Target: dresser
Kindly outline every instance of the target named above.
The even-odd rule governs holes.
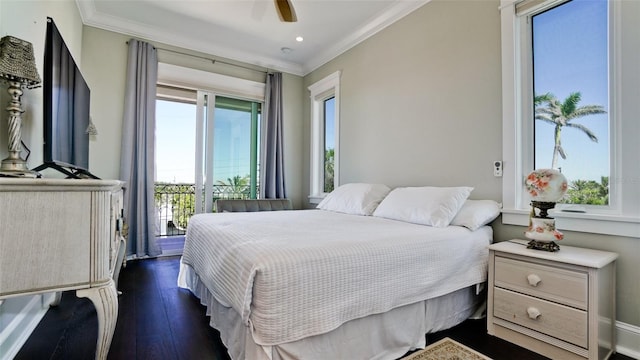
[[[117,273],[124,254],[124,240],[120,234],[122,226],[122,182],[114,180],[0,178],[0,300],[11,297],[52,292],[75,290],[77,296],[89,298],[95,306],[98,319],[98,336],[96,352],[96,359],[106,359],[115,327],[118,309],[117,294],[113,275]]]
[[[527,249],[528,240],[511,240],[490,245],[487,321],[488,333],[504,339],[553,359],[606,359],[612,354],[615,343],[615,263],[618,255],[615,253],[560,245],[560,251],[555,252]]]

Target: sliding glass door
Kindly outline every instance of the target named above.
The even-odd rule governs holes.
[[[245,199],[256,198],[258,191],[258,139],[261,105],[257,102],[232,98],[204,91],[198,91],[197,96],[196,123],[196,144],[195,207],[197,213],[213,211],[214,201],[219,198],[232,199]]]

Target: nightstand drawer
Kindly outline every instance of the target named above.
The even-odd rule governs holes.
[[[583,272],[568,270],[556,267],[511,259],[497,256],[495,260],[495,286],[512,290],[581,309],[586,311],[588,304],[588,274]]]
[[[495,317],[514,323],[557,338],[584,348],[588,347],[588,323],[587,312],[503,289],[495,288],[493,311]]]

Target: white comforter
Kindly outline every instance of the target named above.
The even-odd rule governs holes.
[[[485,227],[473,232],[461,227],[436,228],[369,216],[348,215],[320,210],[297,210],[268,212],[201,214],[190,218],[182,260],[183,265],[192,267],[219,303],[232,308],[240,314],[244,323],[251,328],[255,343],[263,345],[275,345],[330,331],[350,320],[386,311],[396,307],[439,296],[487,280],[488,246],[492,239],[492,228]],[[184,282],[179,281],[179,286],[186,287]]]

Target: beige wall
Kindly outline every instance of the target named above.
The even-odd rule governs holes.
[[[409,185],[465,185],[473,183],[473,197],[499,199],[501,182],[492,175],[492,160],[501,159],[500,34],[499,19],[495,2],[483,1],[432,2],[305,77],[305,88],[336,70],[342,70],[340,89],[340,183],[362,181],[386,183],[390,186]],[[306,144],[310,133],[308,121],[305,128]],[[309,113],[308,95],[305,99],[305,113]],[[305,192],[309,191],[306,183]]]
[[[130,37],[111,32],[106,32],[92,27],[84,26],[83,31],[83,56],[82,71],[91,91],[91,117],[98,132],[98,136],[92,136],[90,143],[90,171],[100,178],[113,179],[119,179],[122,117],[124,104],[125,73],[127,58],[127,49],[126,42]]]
[[[341,70],[340,147],[340,182],[381,182],[392,186],[415,185],[469,185],[475,187],[471,197],[479,199],[486,198],[501,201],[502,179],[493,177],[491,161],[502,158],[500,27],[499,1],[465,0],[455,1],[435,0],[321,67],[305,77],[305,152],[304,179],[309,177],[309,102],[307,87],[337,70]],[[568,232],[564,244],[619,252],[617,296],[618,320],[640,327],[640,284],[637,266],[640,262],[640,238],[627,238]],[[495,241],[523,237],[524,227],[501,225],[498,219],[495,229]],[[306,180],[303,195],[309,195],[309,186]]]

